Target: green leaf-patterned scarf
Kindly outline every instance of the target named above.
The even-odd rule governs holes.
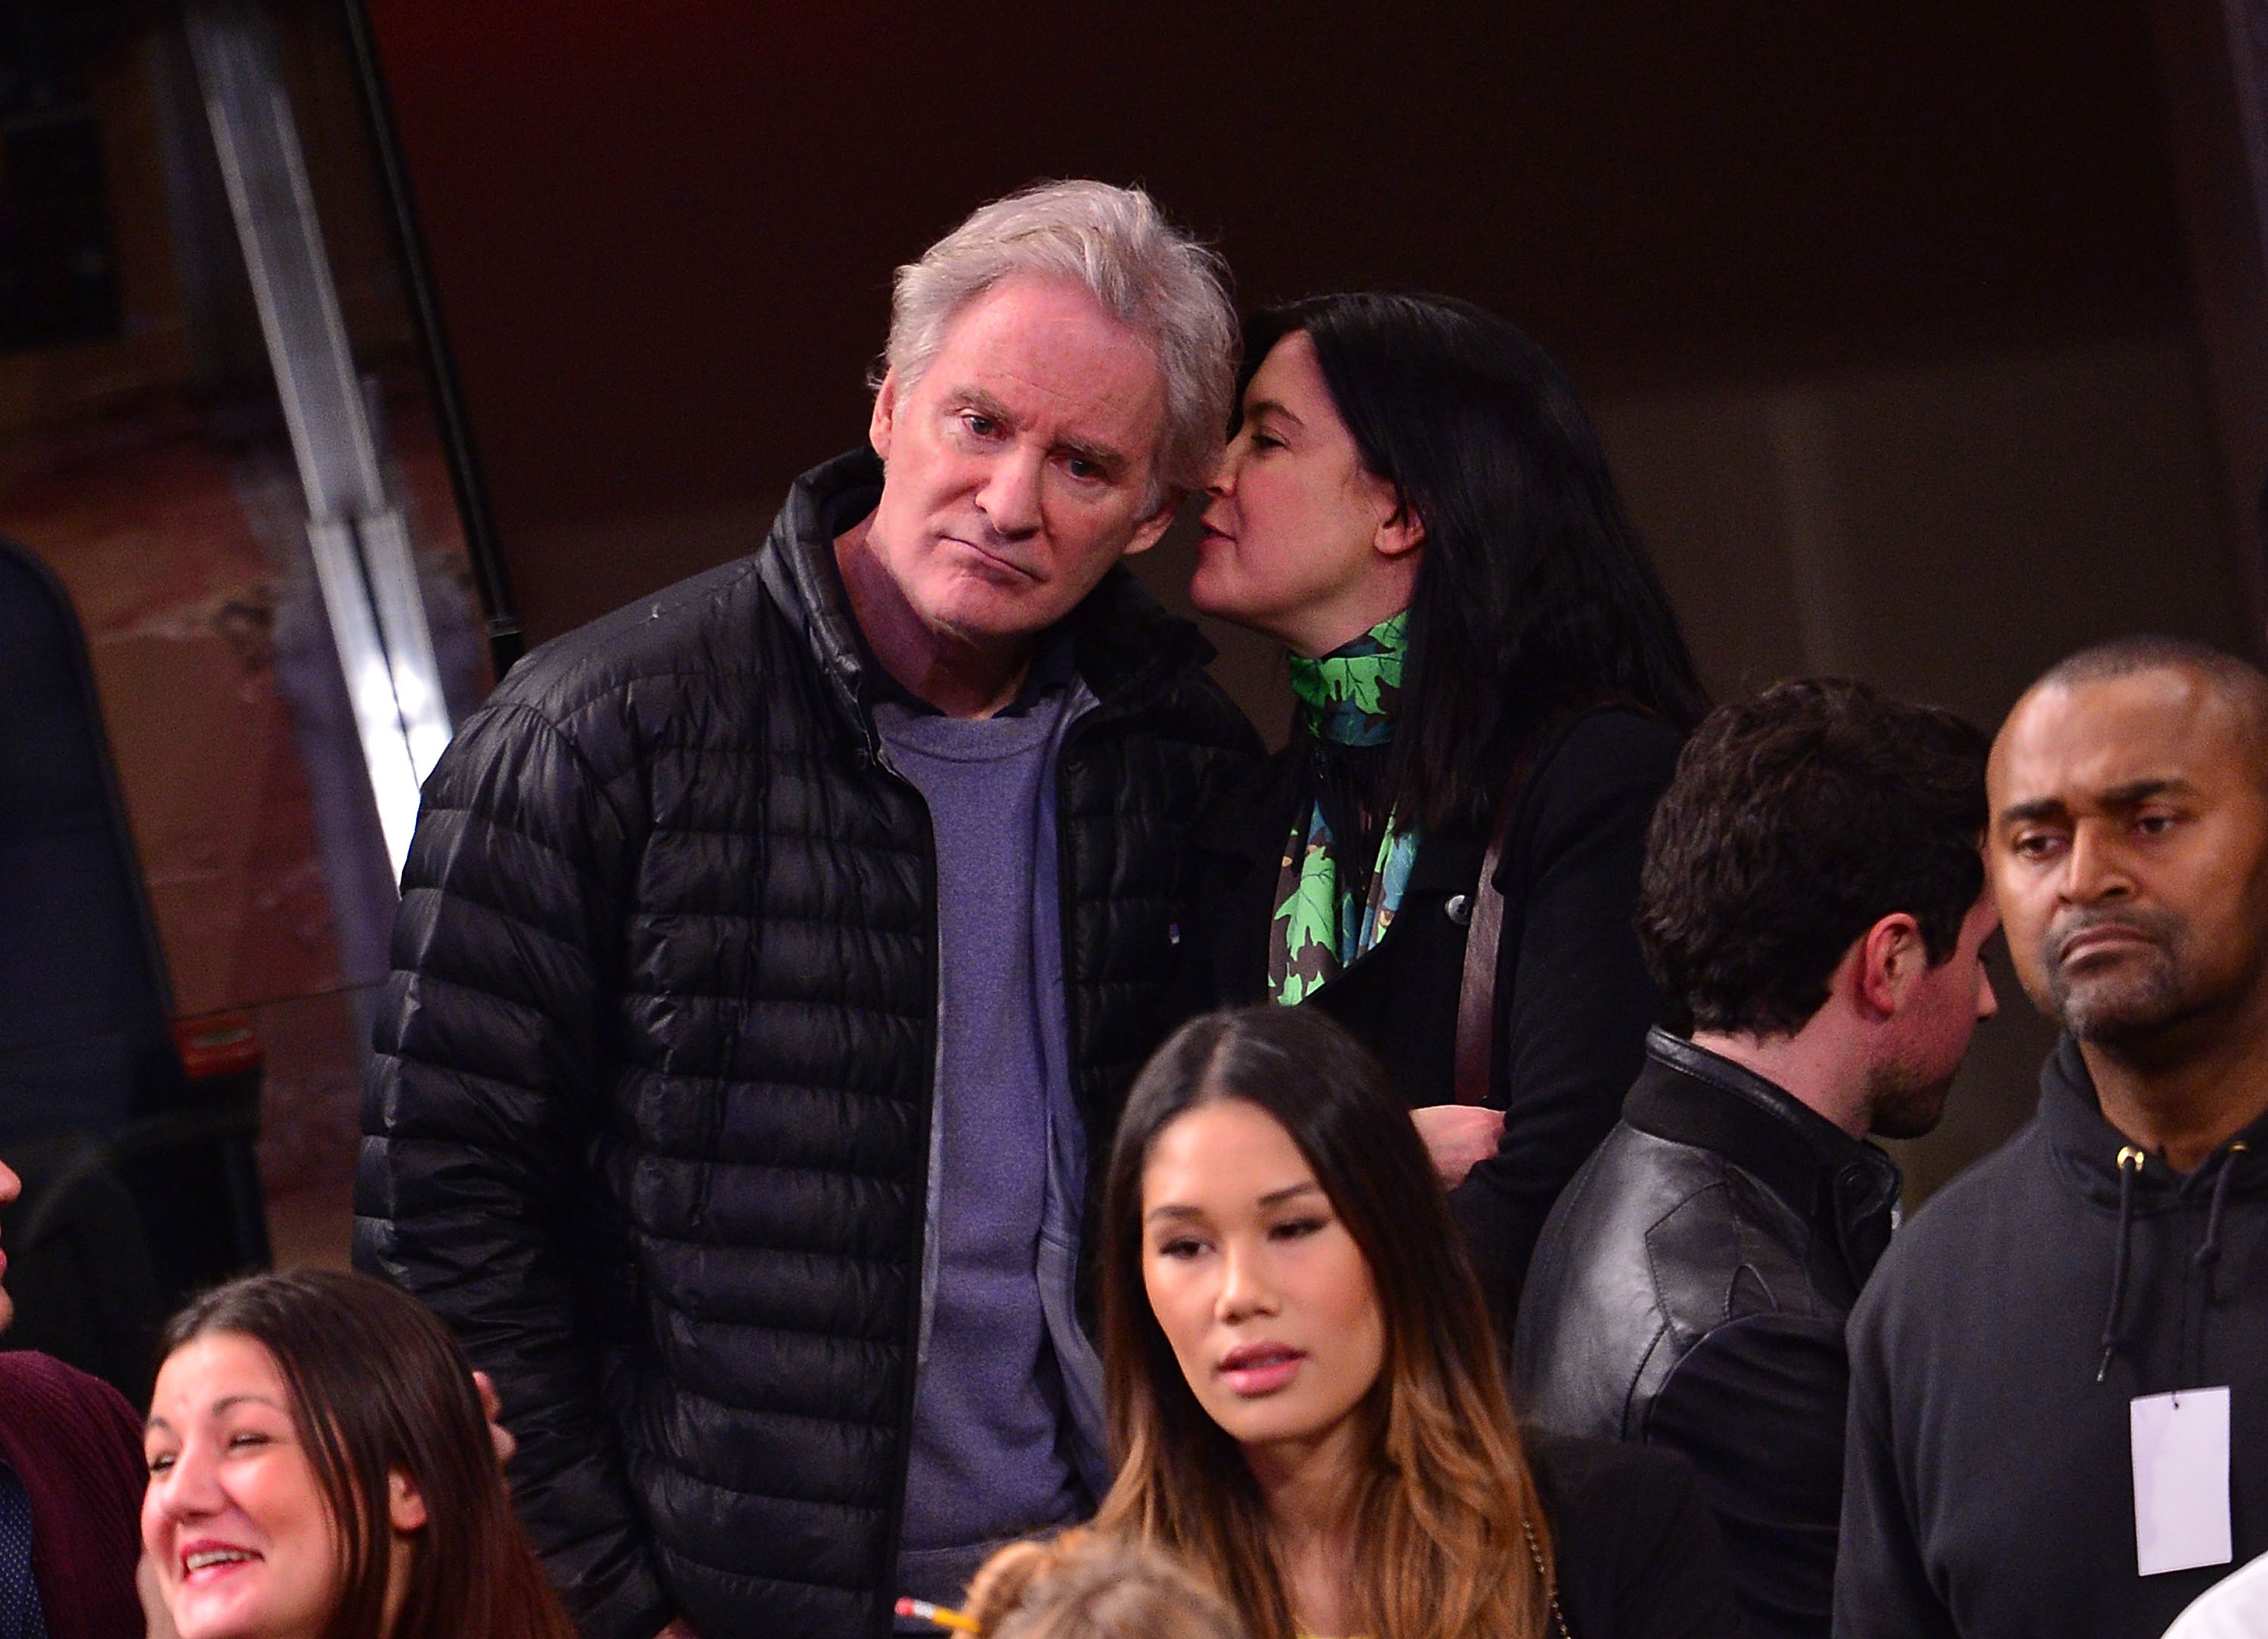
[[[1383,937],[1398,908],[1417,849],[1417,836],[1400,830],[1390,815],[1383,827],[1367,893],[1360,899],[1342,890],[1339,850],[1319,799],[1295,822],[1281,860],[1270,952],[1270,992],[1278,1003],[1296,1005]],[[1407,646],[1405,610],[1320,659],[1291,657],[1291,680],[1307,730],[1320,740],[1349,746],[1380,747],[1391,742]]]

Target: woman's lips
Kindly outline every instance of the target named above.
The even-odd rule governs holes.
[[[1264,1396],[1279,1391],[1293,1382],[1307,1357],[1304,1352],[1285,1344],[1262,1344],[1236,1349],[1222,1358],[1218,1369],[1219,1376],[1234,1394],[1248,1398]]]
[[[185,1547],[180,1554],[183,1583],[195,1586],[206,1586],[260,1561],[260,1556],[253,1551],[236,1545],[212,1541],[200,1541]]]

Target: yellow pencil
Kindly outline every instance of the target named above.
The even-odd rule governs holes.
[[[895,1614],[926,1621],[936,1626],[961,1632],[975,1634],[982,1631],[979,1623],[964,1613],[909,1597],[901,1597],[895,1604]]]

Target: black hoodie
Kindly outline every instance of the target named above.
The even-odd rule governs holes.
[[[2004,1147],[1943,1190],[1896,1239],[1854,1312],[1850,1332],[1852,1383],[1835,1628],[1836,1638],[2152,1639],[2231,1566],[2138,1576],[2128,1405],[2134,1396],[2225,1385],[2231,1389],[2230,1487],[2235,1565],[2268,1550],[2268,1119],[2256,1124],[2183,1177],[2154,1156],[2121,1171],[2125,1139],[2106,1122],[2076,1044],[2066,1037],[2043,1069],[2038,1112]]]

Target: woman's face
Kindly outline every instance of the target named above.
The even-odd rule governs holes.
[[[144,1439],[151,1476],[142,1510],[143,1540],[180,1639],[315,1639],[342,1597],[344,1543],[294,1424],[290,1393],[267,1347],[240,1334],[212,1333],[199,1336],[168,1356],[158,1374]]]
[[[1144,1281],[1149,1302],[1198,1401],[1219,1425],[1249,1451],[1280,1448],[1288,1454],[1352,1432],[1351,1415],[1378,1379],[1384,1356],[1383,1321],[1369,1265],[1288,1132],[1263,1108],[1241,1098],[1219,1097],[1189,1108],[1159,1133],[1144,1171],[1141,1193]]]
[[[1308,335],[1294,331],[1275,344],[1246,388],[1241,421],[1211,484],[1189,596],[1199,609],[1266,632],[1303,655],[1327,654],[1408,606],[1415,584],[1424,528],[1401,503],[1391,483],[1363,468],[1354,439],[1338,414]]]

